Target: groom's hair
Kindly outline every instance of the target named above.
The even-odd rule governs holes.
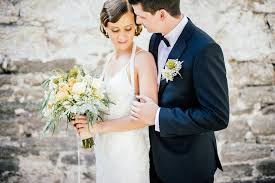
[[[104,4],[100,14],[100,20],[101,24],[100,26],[100,30],[108,39],[109,37],[104,28],[105,27],[107,27],[108,22],[115,23],[125,14],[128,12],[132,12],[134,15],[135,23],[136,21],[136,16],[134,13],[134,11],[131,4],[128,3],[127,0],[107,0]],[[137,36],[141,33],[142,29],[142,25],[136,25],[137,27],[135,32],[135,36]]]
[[[171,16],[175,17],[181,15],[180,6],[180,0],[128,0],[130,4],[134,5],[138,4],[142,4],[141,5],[144,11],[149,12],[154,15],[157,11],[163,9],[167,11]]]

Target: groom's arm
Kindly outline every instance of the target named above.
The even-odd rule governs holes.
[[[221,48],[216,44],[209,44],[195,59],[193,70],[193,78],[195,93],[198,102],[197,106],[186,109],[178,108],[160,108],[159,119],[160,135],[164,137],[187,135],[197,134],[210,131],[215,131],[223,129],[227,127],[229,120],[229,109],[228,90],[225,65],[224,64],[224,60]]]

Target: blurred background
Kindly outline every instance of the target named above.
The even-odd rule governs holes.
[[[91,72],[99,74],[107,56],[112,51],[112,44],[99,32],[99,14],[104,0],[0,0],[0,182],[39,182],[70,183],[77,182],[77,139],[71,128],[66,131],[66,126],[58,135],[41,137],[41,131],[45,122],[39,114],[38,109],[43,93],[40,85],[49,75],[50,71],[56,68],[67,70],[75,64],[83,64],[85,68]],[[231,112],[229,128],[216,133],[219,152],[224,168],[224,172],[217,171],[215,183],[228,183],[232,182],[249,183],[275,183],[275,30],[275,0],[181,0],[181,9],[194,23],[212,36],[221,46],[224,52],[229,83]],[[81,182],[95,183],[95,158],[92,150],[81,149]],[[136,43],[147,50],[150,34],[143,30],[142,35],[136,39]]]

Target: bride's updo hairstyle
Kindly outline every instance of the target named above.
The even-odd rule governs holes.
[[[104,4],[100,14],[100,23],[101,21],[100,30],[108,39],[109,37],[105,30],[104,31],[104,27],[107,27],[108,22],[115,23],[125,14],[128,12],[132,12],[134,14],[135,22],[136,23],[136,15],[135,16],[134,11],[132,7],[128,2],[127,0],[107,0]],[[140,34],[142,30],[142,25],[137,25],[137,23],[136,25],[135,36],[141,35]]]

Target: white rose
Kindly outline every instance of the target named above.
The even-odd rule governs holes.
[[[87,86],[86,83],[82,82],[78,82],[74,84],[72,89],[72,93],[76,95],[80,95],[85,93],[86,87]]]
[[[56,101],[59,101],[67,99],[69,96],[68,92],[65,92],[59,91],[56,95],[55,97]]]
[[[95,91],[97,96],[101,99],[105,98],[104,97],[104,93],[103,90],[98,90],[98,89]]]
[[[95,88],[97,89],[101,88],[102,84],[102,81],[99,79],[94,78],[92,81],[91,85]]]

